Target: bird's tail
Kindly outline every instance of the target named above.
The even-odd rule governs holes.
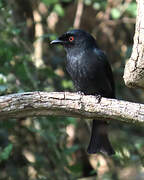
[[[109,141],[107,133],[107,126],[108,126],[107,122],[98,120],[93,120],[91,136],[90,142],[87,150],[88,152],[88,153],[92,154],[100,152],[104,153],[108,155],[112,155],[115,154],[115,153]]]

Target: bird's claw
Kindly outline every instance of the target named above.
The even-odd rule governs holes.
[[[95,96],[98,102],[99,103],[100,103],[102,96],[98,94],[95,95]]]
[[[78,91],[77,94],[81,95],[85,95],[84,94],[82,91]]]

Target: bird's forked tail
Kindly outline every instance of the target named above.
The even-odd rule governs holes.
[[[89,145],[87,151],[90,154],[92,154],[101,152],[108,155],[112,155],[115,154],[115,153],[109,141],[107,133],[107,129],[108,125],[107,122],[98,120],[93,120],[92,127],[91,137]]]

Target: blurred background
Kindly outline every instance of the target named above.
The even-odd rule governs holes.
[[[125,86],[123,79],[123,74],[125,63],[130,56],[132,50],[136,13],[136,1],[130,0],[57,0],[0,0],[0,95],[30,91],[74,91],[73,84],[65,69],[65,53],[62,47],[50,47],[49,42],[72,28],[80,28],[86,30],[95,37],[100,48],[106,52],[113,70],[115,81],[117,98],[142,103],[144,99],[143,92],[137,89],[130,89]],[[20,119],[7,119],[7,121],[0,121],[0,180],[74,180],[78,179],[85,180],[99,179],[106,180],[139,180],[144,179],[144,142],[143,138],[144,134],[143,128],[139,125],[114,122],[110,125],[109,136],[116,153],[115,157],[106,157],[102,155],[87,155],[86,150],[90,136],[90,130],[84,119],[77,119],[70,117],[60,117],[50,116],[48,117],[35,117],[31,118],[27,117]]]

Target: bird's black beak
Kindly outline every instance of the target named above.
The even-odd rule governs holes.
[[[63,44],[63,41],[59,39],[57,39],[50,42],[51,46],[53,44]]]

